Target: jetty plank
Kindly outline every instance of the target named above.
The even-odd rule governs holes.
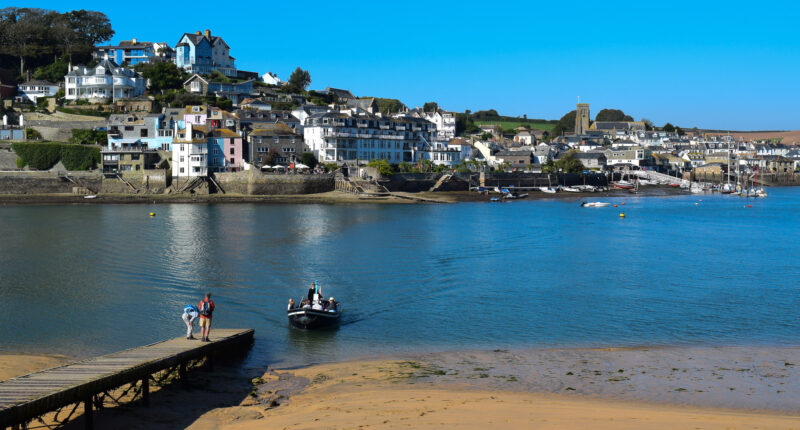
[[[232,352],[251,343],[253,339],[254,329],[214,329],[211,334],[211,342],[203,342],[181,338],[167,340],[73,363],[21,376],[0,382],[0,429],[25,423],[37,417],[71,404],[85,402],[97,394],[146,378],[151,374],[212,355]]]

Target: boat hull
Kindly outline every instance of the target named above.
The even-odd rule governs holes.
[[[336,326],[339,322],[341,314],[341,311],[336,311],[334,312],[310,309],[298,308],[300,309],[291,309],[287,310],[287,314],[290,324],[297,328],[306,329],[315,329]]]

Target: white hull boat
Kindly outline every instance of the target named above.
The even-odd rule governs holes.
[[[540,191],[547,193],[554,194],[558,191],[557,190],[550,187],[539,187]]]
[[[610,203],[604,202],[583,202],[582,204],[581,202],[581,207],[606,207],[610,206]]]

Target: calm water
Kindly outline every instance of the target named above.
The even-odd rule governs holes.
[[[185,327],[179,317],[185,304],[198,301],[203,291],[212,290],[217,306],[216,327],[256,327],[257,341],[250,359],[257,363],[292,365],[370,355],[456,349],[631,345],[797,345],[800,338],[799,189],[772,189],[769,197],[746,209],[742,198],[727,196],[627,198],[624,208],[579,208],[576,201],[522,201],[504,204],[409,205],[151,205],[0,206],[0,352],[59,352],[80,357],[109,352],[183,334]],[[345,303],[346,317],[339,331],[303,332],[288,327],[284,313],[288,298],[302,296],[311,280],[320,280],[325,293]],[[623,198],[604,199],[621,204]]]

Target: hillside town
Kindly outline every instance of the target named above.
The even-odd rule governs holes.
[[[271,71],[262,73],[240,70],[225,39],[207,30],[183,33],[173,47],[164,42],[145,42],[134,38],[115,45],[96,45],[88,64],[71,64],[62,81],[28,80],[13,84],[7,76],[0,76],[4,110],[0,141],[65,141],[68,132],[88,128],[95,139],[84,143],[100,145],[102,161],[95,167],[108,174],[168,168],[173,181],[186,182],[220,173],[251,170],[273,173],[321,171],[383,163],[395,171],[442,172],[500,171],[525,173],[634,171],[650,170],[678,177],[727,177],[758,172],[793,175],[800,167],[800,151],[796,146],[777,141],[748,141],[723,133],[712,134],[697,130],[659,129],[628,117],[617,120],[592,119],[588,103],[577,103],[573,130],[555,135],[554,130],[523,123],[508,130],[490,120],[474,124],[472,130],[458,129],[459,113],[442,109],[435,103],[419,108],[381,106],[381,99],[355,96],[350,90],[329,87],[321,91],[307,91],[309,76],[298,88]],[[159,64],[175,65],[182,77],[172,104],[162,102],[153,79],[145,78],[141,68]],[[566,157],[581,163],[557,163]]]

